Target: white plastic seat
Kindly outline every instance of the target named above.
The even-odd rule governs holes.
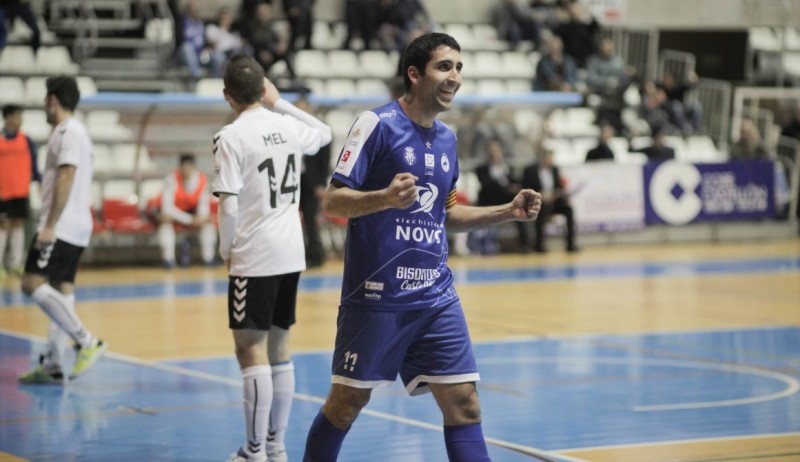
[[[358,96],[373,97],[389,97],[389,90],[385,82],[379,79],[360,79],[356,82],[357,92]]]
[[[495,96],[502,95],[507,93],[507,89],[506,85],[504,81],[500,79],[482,79],[478,81],[477,88],[477,94],[484,96]]]
[[[390,78],[394,76],[398,67],[397,57],[380,50],[366,50],[361,52],[359,56],[360,70],[363,76],[381,78]]]
[[[143,209],[146,205],[148,200],[161,194],[164,187],[164,180],[156,178],[157,179],[150,179],[144,180],[140,183],[139,196],[139,206]]]
[[[23,80],[18,77],[0,77],[0,101],[4,104],[15,104],[20,105],[25,104],[25,92]]]
[[[127,141],[131,139],[133,135],[132,130],[124,126],[119,123],[120,115],[118,111],[112,110],[92,110],[86,116],[86,121],[87,129],[91,138],[95,140],[110,141]]]
[[[224,83],[222,79],[216,78],[202,78],[197,81],[195,89],[195,93],[200,96],[213,97],[223,97]]]
[[[675,150],[675,159],[684,161],[691,162],[690,157],[686,145],[686,143],[682,137],[678,136],[664,136],[664,144],[671,147]]]
[[[352,79],[334,78],[336,79],[329,79],[325,85],[326,91],[325,96],[345,98],[352,97],[357,95],[356,85]]]
[[[751,27],[748,32],[748,40],[751,48],[755,50],[772,51],[777,51],[781,49],[781,44],[779,39],[771,27]]]
[[[576,163],[584,163],[588,152],[590,150],[597,146],[598,142],[597,137],[581,137],[572,139],[572,144],[575,151],[575,159],[579,161]]]
[[[691,136],[686,140],[687,156],[690,161],[703,163],[704,162],[723,162],[726,160],[726,156],[717,149],[712,139],[708,136],[696,135],[695,136]]]
[[[97,176],[101,176],[113,173],[115,171],[114,162],[111,152],[111,148],[107,144],[99,143],[94,143],[93,148],[93,155],[94,159],[93,166],[94,174]]]
[[[93,78],[89,76],[77,76],[76,80],[80,93],[82,99],[86,97],[92,96],[97,94],[98,90],[95,82]]]
[[[474,53],[474,68],[470,69],[471,75],[477,77],[503,77],[507,76],[501,56],[498,52],[492,51],[479,51]]]
[[[360,66],[358,57],[356,53],[350,50],[330,50],[327,55],[328,67],[327,72],[327,76],[334,77],[341,77],[358,78],[362,73],[362,69]]]
[[[562,138],[551,138],[544,141],[544,147],[552,151],[554,164],[558,166],[573,165],[582,163],[581,157],[574,149],[572,144],[568,139]],[[583,157],[585,158],[585,153],[583,153]]]
[[[136,202],[136,194],[135,196],[136,185],[133,179],[116,179],[105,181],[102,185],[102,191],[103,199],[123,199]]]
[[[25,82],[25,101],[30,105],[40,106],[44,104],[44,100],[47,93],[46,84],[46,77],[28,77]]]
[[[78,72],[79,67],[72,59],[69,52],[65,46],[54,46],[50,47],[43,47],[38,50],[36,57],[37,71],[47,73],[74,75]]]
[[[42,143],[46,141],[50,135],[52,128],[47,121],[47,116],[44,110],[40,109],[28,109],[23,111],[22,118],[23,118],[22,127],[23,131],[35,142]]]
[[[7,46],[0,55],[0,74],[33,74],[38,71],[36,59],[30,46]]]
[[[464,79],[459,90],[457,94],[460,95],[478,95],[478,86],[475,80],[471,79]]]
[[[299,50],[295,56],[295,69],[298,77],[321,78],[330,76],[327,57],[325,52],[321,50]]]
[[[111,155],[113,163],[112,167],[114,173],[134,173],[136,165],[136,143],[116,143],[111,148]],[[140,151],[140,156],[150,156],[143,145]]]
[[[527,53],[519,51],[504,51],[501,55],[503,71],[507,78],[513,78],[532,79],[535,72],[534,66],[529,58]]]

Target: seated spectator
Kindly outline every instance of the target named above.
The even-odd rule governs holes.
[[[522,187],[533,189],[542,194],[542,206],[535,223],[536,234],[534,250],[540,253],[546,252],[544,227],[551,216],[555,214],[565,215],[566,220],[566,248],[568,252],[575,252],[579,250],[575,243],[575,239],[573,211],[569,198],[564,186],[565,182],[560,175],[558,167],[553,163],[553,153],[550,149],[539,150],[538,161],[525,169],[523,174]]]
[[[666,108],[668,104],[666,95],[663,89],[659,88],[654,81],[649,80],[644,82],[641,89],[641,101],[639,109],[639,116],[646,122],[652,134],[658,130],[662,130],[669,134],[681,134],[679,128],[672,124]]]
[[[601,39],[598,52],[589,57],[587,63],[587,77],[586,82],[589,92],[600,97],[601,102],[598,108],[598,122],[607,122],[613,125],[619,133],[624,129],[621,116],[621,112],[625,105],[623,95],[635,76],[636,72],[635,68],[626,65],[621,56],[615,54],[615,42],[609,37]]]
[[[312,39],[314,15],[313,12],[315,0],[282,0],[283,10],[289,23],[290,35],[288,44],[290,52],[294,51],[297,44],[297,40],[302,37],[303,41],[302,49],[312,49]]]
[[[688,72],[685,78],[679,81],[672,72],[665,70],[662,75],[662,80],[657,84],[664,93],[666,97],[666,103],[665,107],[671,124],[678,127],[683,136],[689,136],[698,131],[702,126],[702,108],[697,100],[692,100],[686,96],[694,87],[698,81],[698,76],[693,72]]]
[[[519,182],[513,175],[512,168],[507,162],[505,156],[505,149],[502,142],[499,138],[491,138],[486,145],[487,162],[477,168],[475,172],[480,184],[480,189],[478,195],[478,206],[498,205],[510,202],[522,188]],[[485,229],[486,233],[486,239],[481,253],[493,254],[498,252],[499,248],[494,233]],[[518,227],[519,249],[523,252],[527,250],[529,240],[526,227],[523,222],[516,222]]]
[[[222,64],[214,62],[215,56],[211,53],[212,47],[207,44],[205,38],[205,26],[203,22],[199,17],[199,3],[195,0],[187,2],[185,10],[180,20],[178,57],[180,62],[188,68],[192,79],[197,80],[203,76],[202,71],[202,66],[207,66],[213,69],[221,68]]]
[[[9,29],[14,26],[14,22],[17,17],[21,18],[31,31],[30,45],[35,55],[41,44],[41,33],[37,22],[37,18],[33,11],[29,0],[2,0],[0,3],[0,55],[6,46],[8,37]]]
[[[379,0],[377,14],[378,33],[384,50],[388,52],[404,50],[412,38],[423,34],[431,30],[431,22],[426,10],[419,0]]]
[[[585,68],[588,57],[595,52],[595,48],[599,24],[591,13],[578,1],[573,1],[568,3],[566,7],[567,15],[567,19],[561,23],[554,29],[554,33],[563,40],[563,44],[564,52],[573,58],[579,68]]]
[[[239,12],[238,20],[246,22],[255,16],[257,6],[262,3],[266,3],[272,6],[272,0],[241,0]]]
[[[658,162],[675,159],[675,150],[665,144],[665,134],[663,130],[659,129],[653,133],[653,143],[649,146],[644,147],[632,150],[631,152],[640,152],[645,154],[650,162]]]
[[[498,37],[503,40],[507,41],[512,49],[517,49],[522,41],[531,41],[537,50],[541,45],[540,27],[530,8],[524,5],[518,0],[500,0],[492,7],[492,22],[498,32]]]
[[[608,124],[602,124],[597,146],[588,151],[585,160],[586,162],[607,160],[614,160],[614,154],[609,145],[609,141],[615,136],[615,131],[612,125]]]
[[[769,150],[762,138],[758,128],[752,119],[744,118],[741,122],[739,139],[731,146],[730,153],[730,160],[742,160],[765,159],[770,158]]]
[[[221,7],[218,12],[217,22],[206,25],[205,33],[207,46],[211,47],[212,76],[216,78],[222,78],[223,74],[224,66],[228,58],[242,51],[242,41],[239,32],[232,29],[235,20],[232,10],[227,7]]]
[[[800,140],[800,102],[798,102],[795,107],[790,121],[782,126],[781,132],[781,136],[793,138]]]
[[[176,263],[175,253],[176,237],[175,223],[192,230],[198,230],[203,264],[210,265],[214,263],[216,236],[216,229],[211,219],[210,206],[210,196],[206,174],[197,169],[194,155],[186,153],[180,156],[179,168],[165,177],[163,192],[148,202],[147,211],[150,218],[158,221],[158,242],[161,249],[164,266],[168,268],[174,267]],[[187,249],[182,249],[180,264],[188,267],[190,255]]]
[[[534,91],[562,91],[566,92],[575,91],[577,86],[577,67],[574,59],[570,56],[563,53],[563,45],[561,39],[557,37],[550,37],[546,43],[546,50],[544,55],[537,64],[533,87]]]
[[[255,17],[243,26],[242,35],[252,49],[253,56],[262,66],[266,73],[277,61],[284,61],[290,75],[293,79],[296,75],[289,59],[289,52],[288,39],[280,34],[274,27],[272,19],[272,6],[267,3],[260,3],[256,6]]]
[[[362,39],[363,43],[363,49],[368,50],[372,47],[372,43],[376,34],[377,0],[346,0],[344,15],[347,27],[347,34],[345,40],[342,45],[342,49],[350,49],[351,45],[352,39],[358,37]]]

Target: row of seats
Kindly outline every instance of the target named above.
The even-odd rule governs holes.
[[[349,50],[312,50],[299,50],[294,59],[295,70],[300,78],[390,78],[396,75],[399,67],[399,54],[375,50],[357,52]],[[510,51],[462,51],[462,60],[464,64],[464,74],[472,78],[522,78],[531,79],[535,74],[535,67],[540,58],[540,54],[536,52]]]
[[[133,139],[133,131],[120,123],[120,112],[113,110],[104,110],[96,109],[85,113],[79,110],[75,112],[76,118],[86,124],[87,129],[92,140],[96,142],[125,142]],[[45,143],[51,132],[51,127],[47,121],[47,117],[44,109],[25,109],[23,113],[23,122],[22,129],[31,139],[38,143]]]
[[[14,104],[30,106],[42,106],[46,93],[46,77],[29,77],[25,78],[17,76],[4,76],[0,78],[0,101],[3,104]],[[88,76],[77,76],[76,78],[82,98],[96,94],[98,90],[93,78]]]
[[[30,46],[24,45],[6,46],[0,55],[0,74],[7,75],[67,74],[74,75],[79,72],[79,65],[74,62],[66,46],[45,46],[40,48],[35,56]]]
[[[728,159],[727,153],[718,150],[709,136],[691,136],[685,139],[681,137],[667,136],[664,143],[675,150],[676,160],[695,163],[724,162]],[[547,139],[544,145],[553,151],[554,162],[560,166],[584,164],[588,151],[596,146],[598,142],[596,138],[576,138],[572,139],[560,138]],[[614,160],[618,162],[642,164],[648,162],[645,154],[630,151],[651,145],[653,140],[649,137],[635,137],[629,141],[621,137],[614,137],[609,142],[609,146],[614,154]]]
[[[751,27],[748,32],[748,38],[751,48],[755,50],[766,51],[776,51],[789,50],[800,51],[800,28],[796,27],[788,27],[784,28],[778,27],[769,27],[764,26],[760,27]]]

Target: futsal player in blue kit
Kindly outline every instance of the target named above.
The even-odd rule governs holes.
[[[403,56],[405,95],[387,105],[362,113],[353,125],[338,160],[323,206],[326,215],[349,218],[342,292],[332,370],[332,385],[328,398],[309,429],[304,461],[336,461],[344,438],[363,407],[368,403],[373,388],[391,386],[399,374],[411,396],[431,391],[443,415],[445,444],[450,461],[490,461],[481,427],[480,407],[475,385],[479,376],[465,319],[447,262],[448,252],[446,229],[459,232],[515,220],[534,221],[541,207],[541,195],[531,189],[521,190],[509,204],[487,207],[474,207],[456,204],[456,182],[459,175],[455,133],[437,118],[438,113],[448,110],[462,81],[460,47],[453,38],[440,32],[420,36],[409,45]]]

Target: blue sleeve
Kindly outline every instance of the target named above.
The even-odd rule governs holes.
[[[377,115],[369,111],[364,113],[356,120],[348,135],[333,174],[333,178],[352,189],[359,189],[367,179],[375,162],[383,155],[385,147],[383,131]]]

